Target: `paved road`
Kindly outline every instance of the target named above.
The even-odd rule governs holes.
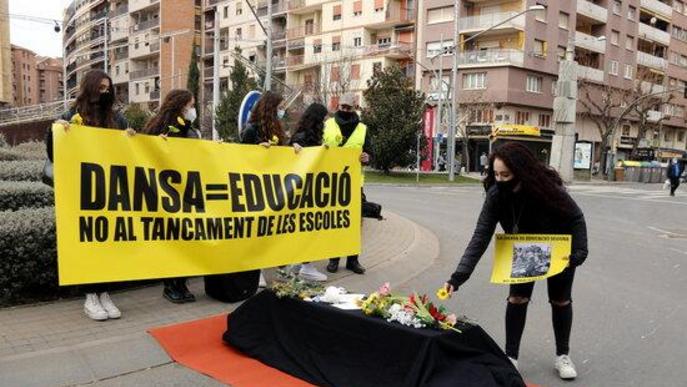
[[[582,186],[571,188],[573,196],[586,214],[590,239],[590,257],[578,272],[573,294],[575,311],[571,348],[580,376],[576,382],[562,383],[553,372],[554,342],[550,318],[550,309],[543,284],[536,287],[530,308],[520,356],[520,368],[527,380],[549,386],[685,386],[684,369],[687,339],[684,329],[687,318],[684,297],[687,291],[687,195],[679,192],[676,198],[667,198],[667,193],[655,185],[642,187]],[[440,258],[423,273],[402,285],[400,289],[432,292],[447,279],[470,236],[483,199],[479,187],[439,187],[431,188],[372,186],[366,189],[369,198],[433,231],[440,238]],[[453,309],[477,320],[499,343],[503,345],[503,324],[507,287],[489,284],[490,258],[493,254],[491,246],[472,278],[448,304]]]

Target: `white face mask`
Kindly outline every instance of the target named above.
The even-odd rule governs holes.
[[[197,117],[197,113],[195,107],[194,107],[186,109],[184,114],[184,118],[190,122],[194,122],[195,121]]]
[[[281,120],[284,118],[286,111],[282,109],[279,109],[277,113],[277,117],[280,121]]]

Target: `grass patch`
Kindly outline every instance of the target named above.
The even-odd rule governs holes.
[[[404,184],[416,184],[416,174],[409,172],[392,172],[388,175],[378,171],[365,171],[365,182],[368,183]],[[454,182],[449,182],[448,178],[448,174],[426,174],[420,173],[419,184],[480,184],[479,180],[468,177],[456,175]]]

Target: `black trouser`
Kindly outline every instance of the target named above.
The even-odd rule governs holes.
[[[186,283],[187,278],[185,277],[179,277],[175,278],[167,278],[163,280],[164,287],[172,288],[175,287],[180,287],[181,285],[185,285]]]
[[[547,289],[552,311],[552,321],[556,342],[556,355],[569,354],[569,340],[572,324],[572,303],[571,294],[574,277],[575,269],[569,267],[559,274],[547,279]],[[518,358],[520,342],[525,324],[528,303],[534,288],[534,282],[528,283],[511,285],[509,299],[506,311],[506,354],[514,359]],[[515,300],[511,300],[512,296],[522,298],[526,302],[519,303]]]
[[[358,262],[358,259],[359,255],[351,255],[347,257],[347,265],[352,264]],[[367,201],[366,196],[362,187],[361,188],[361,204]],[[330,258],[329,262],[334,262],[338,264],[340,262],[340,258]]]
[[[676,190],[679,186],[680,185],[680,181],[679,177],[671,177],[670,179],[671,187],[671,191],[670,192],[673,196]]]
[[[82,288],[84,293],[87,294],[94,293],[98,294],[106,292],[109,292],[112,288],[112,283],[97,283],[93,284],[88,284],[83,286]]]

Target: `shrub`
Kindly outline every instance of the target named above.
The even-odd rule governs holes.
[[[0,181],[0,211],[15,211],[20,209],[33,208],[38,208],[53,205],[54,203],[53,189],[40,182],[26,181]],[[4,251],[0,249],[0,253]]]
[[[20,160],[18,161],[4,161],[0,162],[0,181],[4,180],[9,181],[41,181],[44,161],[36,160]]]
[[[29,141],[27,142],[21,143],[13,147],[12,149],[20,153],[25,155],[29,155],[36,159],[46,159],[47,155],[46,146],[44,142],[34,141]]]
[[[0,304],[5,304],[13,300],[21,299],[27,295],[58,295],[56,249],[54,207],[26,209],[12,212],[0,212],[0,250],[2,254],[0,261]]]
[[[44,151],[42,154],[27,153],[23,153],[23,152],[14,148],[4,148],[0,147],[0,161],[28,160],[39,160],[46,159],[47,156]]]
[[[7,143],[5,135],[2,133],[0,133],[0,148],[5,148],[9,147],[9,144]]]

